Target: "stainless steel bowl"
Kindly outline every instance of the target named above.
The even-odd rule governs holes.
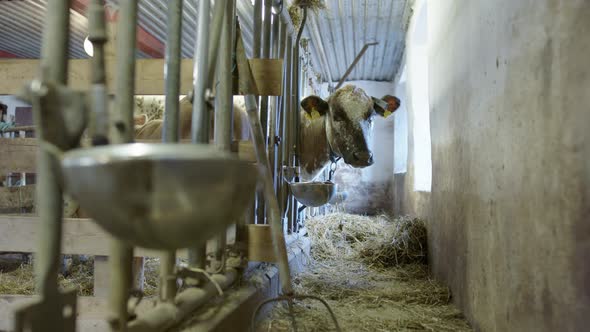
[[[199,245],[225,229],[243,215],[246,208],[253,200],[258,174],[254,164],[238,159],[231,154],[220,151],[215,146],[190,144],[155,144],[135,143],[73,150],[64,154],[62,159],[63,179],[66,191],[78,201],[82,209],[108,232],[137,246],[156,249],[173,249]]]
[[[331,182],[299,182],[289,184],[293,196],[302,204],[309,207],[318,207],[324,205],[330,201],[335,194],[337,189],[337,185]]]

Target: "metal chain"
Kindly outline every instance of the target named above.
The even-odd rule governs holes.
[[[330,167],[328,182],[332,182],[332,179],[335,172],[337,168],[337,161],[332,161]]]

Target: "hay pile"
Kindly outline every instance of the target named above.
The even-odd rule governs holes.
[[[449,289],[431,280],[426,263],[426,231],[422,220],[406,217],[391,219],[385,216],[369,217],[337,213],[306,220],[306,226],[312,242],[312,259],[306,270],[294,278],[294,287],[297,293],[317,295],[328,301],[336,316],[343,331],[472,331],[460,312],[450,302],[451,297]],[[334,326],[325,308],[318,302],[308,300],[295,302],[294,310],[297,324],[297,331],[335,331]],[[293,331],[287,304],[280,304],[273,308],[267,318],[258,323],[256,331]]]
[[[371,266],[382,267],[413,263],[426,263],[426,230],[424,222],[418,218],[402,217],[393,219],[383,216],[371,217],[340,213],[313,218],[305,222],[313,244],[313,253],[315,258],[324,260],[329,259],[362,260]]]
[[[0,294],[8,294],[31,295],[35,294],[35,288],[34,269],[32,260],[15,263],[6,263],[0,264]],[[93,273],[94,259],[81,260],[74,256],[68,275],[58,274],[58,282],[63,289],[67,289],[76,288],[78,296],[89,296],[93,295]],[[158,284],[158,278],[159,260],[154,258],[146,258],[144,270],[144,296],[151,296],[157,294]]]
[[[0,294],[8,294],[31,295],[35,294],[35,283],[33,261],[25,261],[18,265],[8,265],[4,264],[0,266]],[[64,289],[77,289],[77,294],[81,296],[89,296],[93,295],[93,259],[89,259],[85,261],[79,260],[73,260],[69,273],[65,276],[60,273],[58,276],[59,285]]]

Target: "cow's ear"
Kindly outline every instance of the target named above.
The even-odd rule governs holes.
[[[386,118],[397,110],[401,104],[399,98],[389,95],[387,95],[380,99],[372,97],[374,104],[374,108],[376,113]]]
[[[301,102],[301,106],[307,114],[311,119],[317,118],[324,115],[328,112],[329,108],[329,104],[318,96],[313,95],[303,99]]]

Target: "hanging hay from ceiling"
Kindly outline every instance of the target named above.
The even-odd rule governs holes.
[[[312,10],[317,13],[318,11],[327,8],[323,0],[294,0],[292,4],[288,8],[288,12],[292,21],[293,25],[296,30],[299,30],[303,14],[302,8],[305,7]]]

